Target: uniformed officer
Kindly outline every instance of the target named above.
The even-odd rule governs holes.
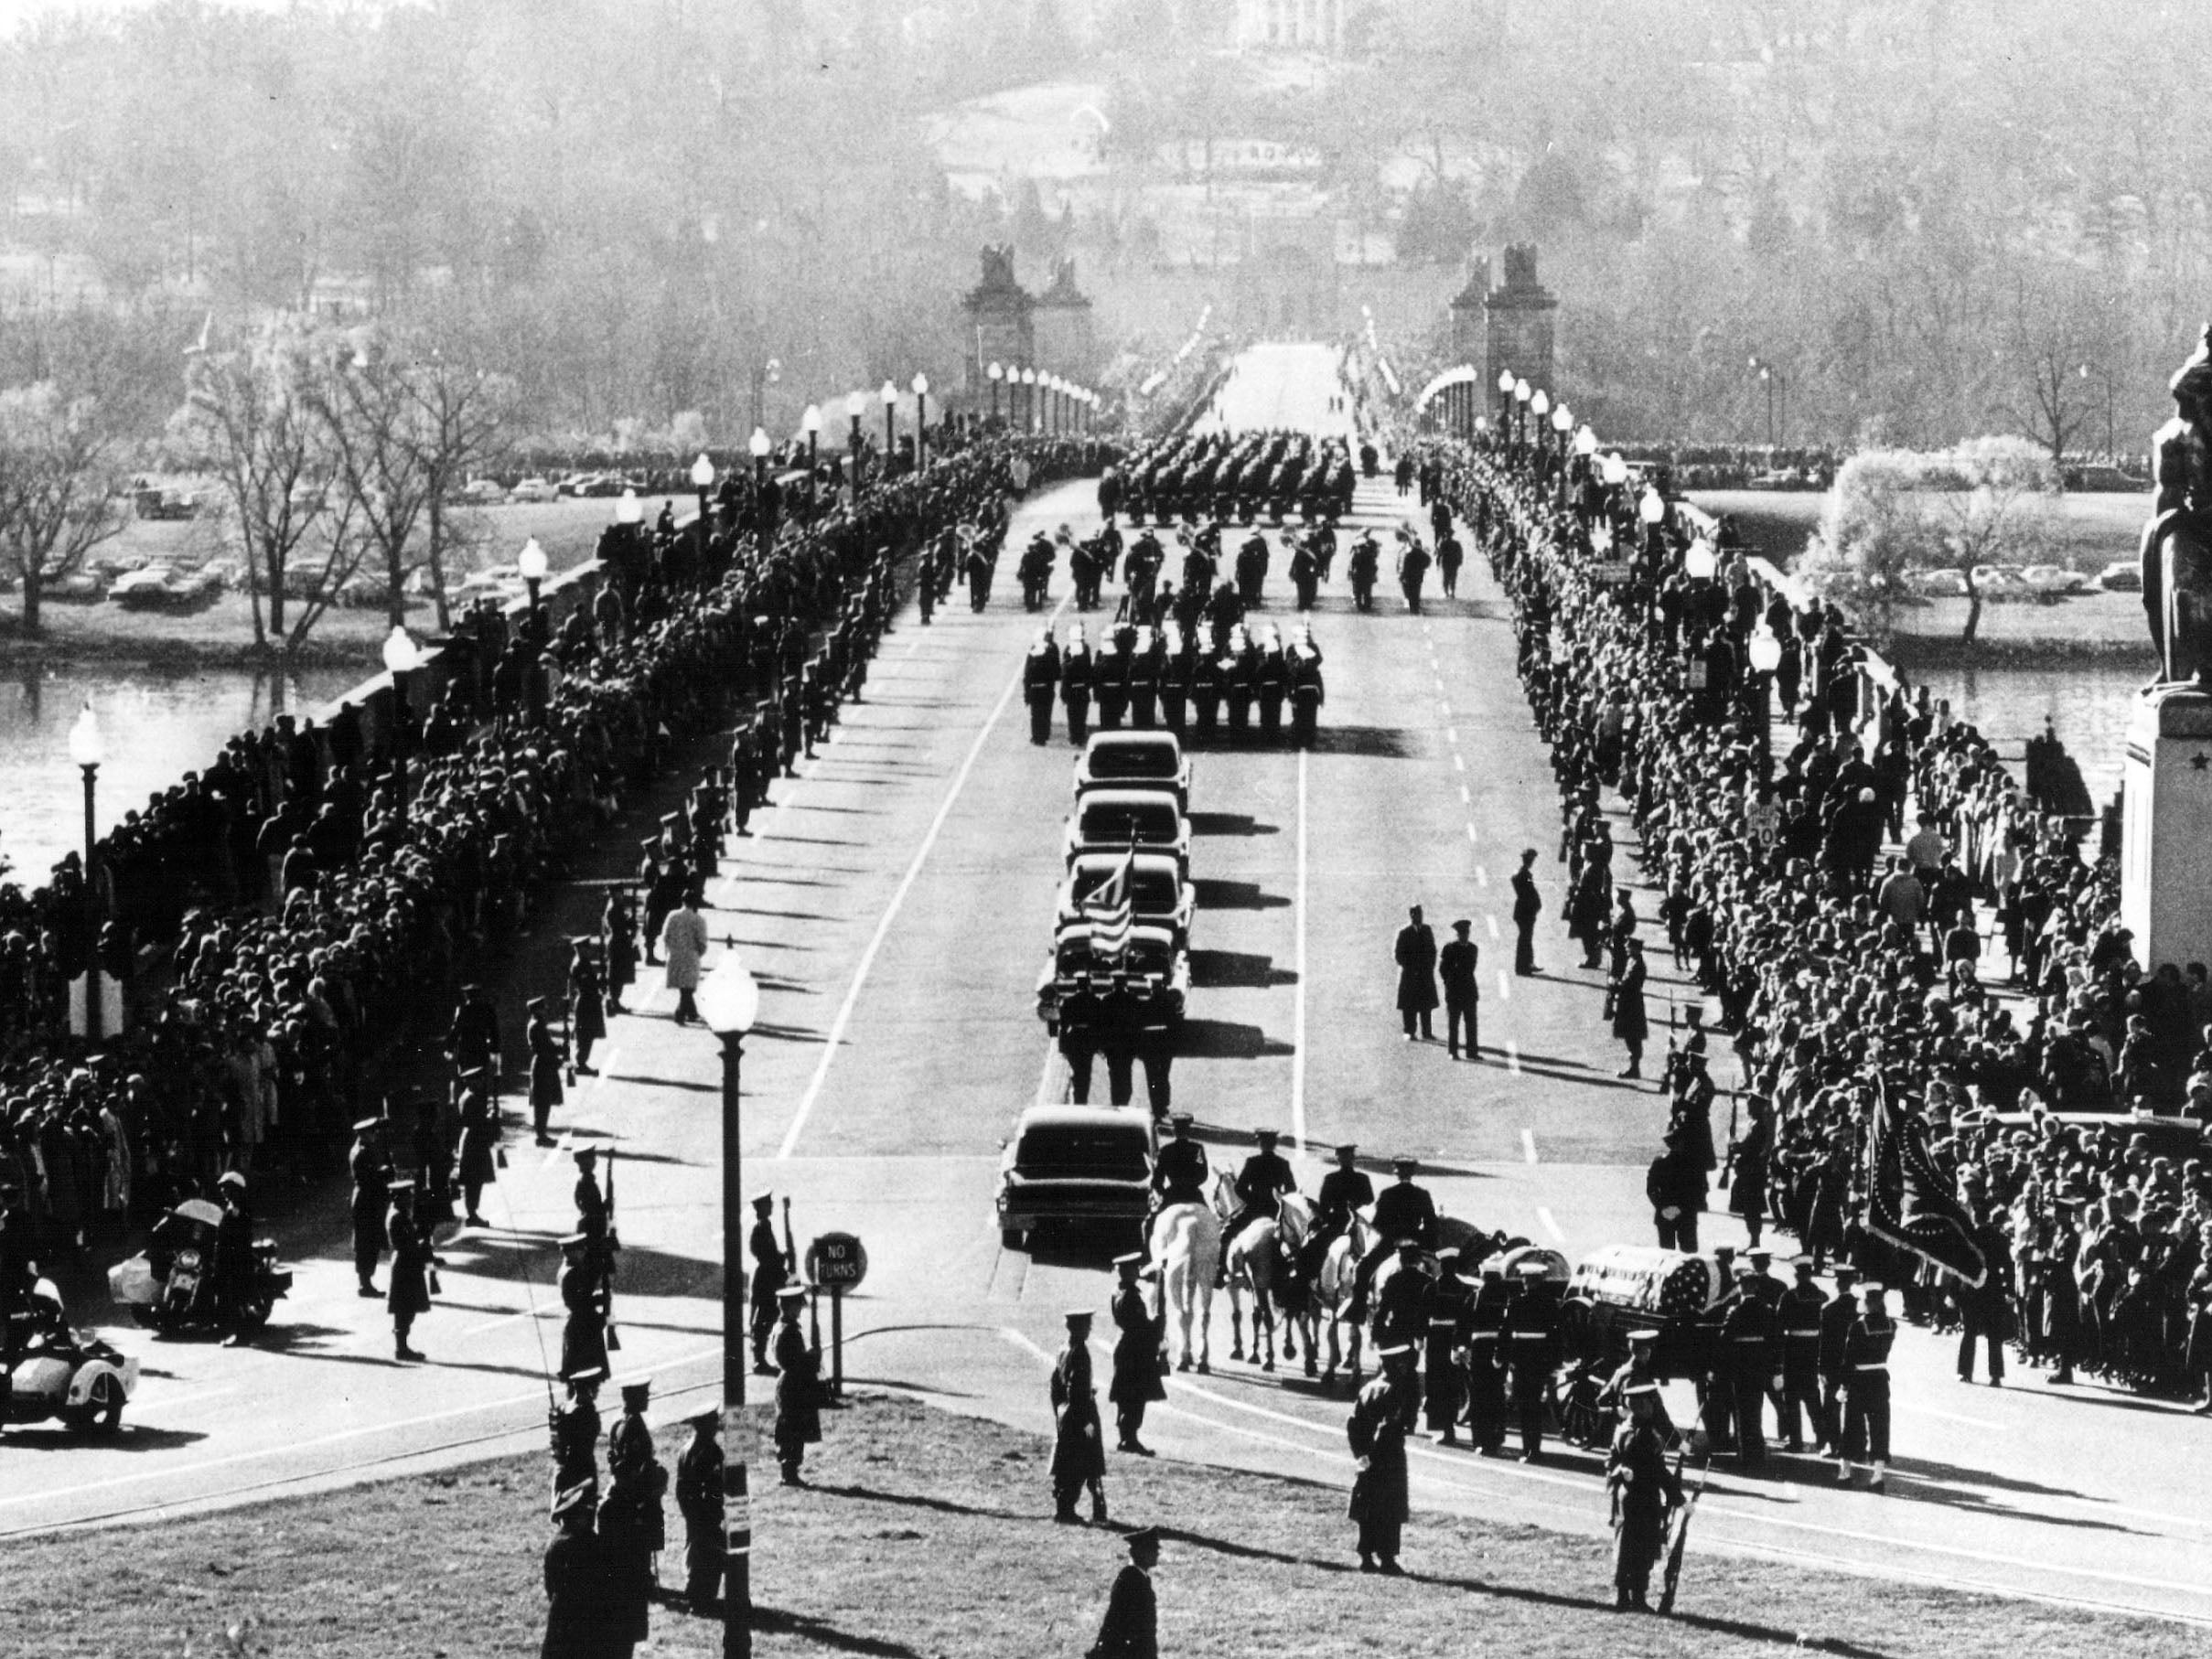
[[[772,1218],[773,1194],[765,1188],[752,1196],[754,1218],[748,1236],[748,1253],[753,1264],[749,1282],[749,1324],[755,1374],[772,1375],[774,1370],[767,1362],[767,1344],[777,1321],[778,1299],[794,1268],[778,1240]]]
[[[1427,1275],[1423,1267],[1421,1247],[1412,1239],[1401,1239],[1397,1247],[1396,1270],[1384,1279],[1376,1299],[1373,1338],[1380,1348],[1404,1343],[1413,1345],[1417,1354],[1426,1340]]]
[[[1097,1637],[1085,1659],[1158,1659],[1156,1599],[1150,1575],[1160,1557],[1160,1535],[1155,1527],[1136,1528],[1124,1536],[1131,1560],[1117,1573]]]
[[[775,1361],[778,1377],[776,1388],[777,1413],[773,1436],[784,1485],[802,1485],[805,1448],[821,1439],[820,1410],[820,1351],[810,1344],[798,1322],[808,1294],[803,1287],[790,1284],[777,1293],[780,1322],[775,1335]]]
[[[1109,1397],[1116,1408],[1118,1450],[1142,1457],[1154,1455],[1139,1439],[1148,1404],[1166,1398],[1159,1364],[1165,1326],[1165,1312],[1154,1313],[1143,1281],[1154,1271],[1145,1267],[1142,1252],[1131,1252],[1114,1259],[1119,1280],[1109,1308],[1117,1333],[1112,1356]]]
[[[1506,1362],[1501,1347],[1509,1298],[1501,1263],[1494,1258],[1484,1262],[1467,1322],[1465,1366],[1468,1396],[1466,1418],[1473,1445],[1482,1455],[1495,1455],[1503,1446],[1507,1425]]]
[[[1375,1199],[1372,1224],[1378,1240],[1357,1267],[1352,1316],[1356,1322],[1365,1321],[1367,1290],[1381,1260],[1401,1240],[1411,1240],[1426,1252],[1437,1244],[1437,1214],[1432,1194],[1413,1182],[1419,1162],[1402,1154],[1391,1160],[1396,1181]]]
[[[667,1472],[660,1465],[652,1435],[644,1415],[650,1402],[651,1379],[643,1377],[621,1386],[622,1414],[607,1435],[607,1488],[599,1507],[600,1537],[610,1568],[617,1613],[623,1633],[632,1642],[643,1641],[650,1633],[649,1609],[655,1585],[654,1556],[665,1546],[665,1522],[662,1504],[668,1483]]]
[[[1317,1194],[1314,1241],[1322,1245],[1345,1233],[1355,1213],[1372,1204],[1376,1198],[1369,1176],[1356,1167],[1357,1144],[1347,1142],[1334,1147],[1337,1167],[1324,1175]]]
[[[693,1613],[708,1612],[718,1606],[725,1551],[724,1484],[725,1457],[718,1438],[721,1413],[718,1407],[703,1409],[684,1419],[693,1435],[677,1461],[674,1485],[677,1506],[685,1525],[686,1602]]]
[[[1861,1288],[1862,1311],[1852,1325],[1845,1341],[1844,1365],[1845,1425],[1837,1461],[1839,1484],[1851,1482],[1854,1462],[1863,1459],[1870,1465],[1869,1490],[1883,1491],[1890,1450],[1891,1396],[1888,1360],[1896,1332],[1886,1309],[1883,1285],[1869,1281]]]
[[[350,1213],[353,1254],[360,1298],[374,1298],[384,1294],[371,1281],[387,1240],[387,1220],[390,1199],[389,1186],[393,1172],[381,1117],[369,1117],[353,1124],[355,1141],[348,1159],[351,1179]]]
[[[542,1571],[550,1605],[540,1659],[604,1659],[611,1653],[628,1653],[631,1644],[616,1637],[617,1621],[607,1561],[596,1531],[596,1488],[585,1482],[560,1492],[552,1504],[552,1516],[559,1530],[546,1551]]]
[[[1086,744],[1091,694],[1092,656],[1082,624],[1079,622],[1072,626],[1060,661],[1060,696],[1065,708],[1069,742],[1079,748]]]
[[[1155,1159],[1152,1183],[1160,1208],[1185,1202],[1204,1204],[1210,1173],[1205,1146],[1191,1138],[1192,1115],[1179,1112],[1172,1117],[1173,1139],[1161,1147]]]
[[[1791,1263],[1796,1282],[1783,1289],[1777,1306],[1781,1347],[1782,1400],[1777,1428],[1791,1452],[1805,1450],[1804,1424],[1810,1422],[1813,1444],[1825,1445],[1831,1440],[1820,1397],[1820,1359],[1824,1298],[1813,1279],[1814,1264],[1810,1255],[1799,1255]]]
[[[1556,1361],[1558,1311],[1541,1260],[1519,1263],[1501,1333],[1503,1351],[1510,1369],[1511,1403],[1520,1433],[1523,1462],[1541,1461],[1547,1403]]]
[[[1456,1274],[1461,1251],[1449,1245],[1436,1251],[1436,1277],[1425,1282],[1421,1306],[1424,1322],[1423,1402],[1427,1427],[1440,1443],[1456,1444],[1456,1426],[1466,1403],[1466,1377],[1459,1362],[1473,1302],[1466,1282]]]
[[[1101,1524],[1109,1517],[1103,1491],[1104,1452],[1088,1340],[1093,1317],[1090,1310],[1074,1310],[1065,1315],[1067,1340],[1055,1362],[1050,1379],[1050,1397],[1055,1420],[1054,1445],[1048,1470],[1057,1523],[1078,1523],[1077,1502],[1087,1488],[1091,1495],[1091,1520]]]
[[[1820,1450],[1832,1455],[1841,1449],[1843,1428],[1842,1403],[1847,1375],[1846,1348],[1851,1329],[1859,1315],[1860,1305],[1855,1290],[1859,1272],[1852,1264],[1838,1262],[1832,1268],[1837,1291],[1821,1307],[1818,1366],[1821,1388],[1820,1426],[1824,1436]]]
[[[1240,1209],[1224,1228],[1220,1243],[1225,1261],[1229,1244],[1242,1229],[1259,1219],[1276,1215],[1281,1195],[1297,1191],[1295,1176],[1288,1161],[1277,1152],[1278,1131],[1269,1127],[1254,1130],[1258,1151],[1247,1157],[1233,1182]]]
[[[562,1346],[562,1369],[564,1375],[595,1366],[604,1371],[607,1365],[607,1329],[610,1295],[599,1261],[594,1258],[590,1236],[577,1231],[560,1240],[564,1259],[558,1278],[558,1289],[565,1312]]]
[[[1399,1575],[1402,1525],[1410,1515],[1410,1495],[1404,1443],[1419,1411],[1419,1393],[1412,1375],[1416,1352],[1409,1343],[1380,1349],[1381,1374],[1361,1389],[1347,1424],[1348,1440],[1357,1468],[1348,1514],[1358,1525],[1360,1571]]]
[[[1633,1382],[1626,1391],[1627,1415],[1612,1443],[1607,1459],[1607,1484],[1612,1495],[1616,1544],[1614,1575],[1616,1611],[1650,1611],[1648,1597],[1650,1576],[1664,1549],[1670,1509],[1683,1501],[1679,1477],[1665,1458],[1665,1440],[1652,1419],[1660,1395],[1656,1381]]]
[[[387,1227],[392,1260],[386,1300],[393,1326],[395,1359],[420,1362],[425,1356],[410,1345],[410,1337],[414,1320],[430,1310],[432,1281],[436,1259],[431,1246],[429,1226],[416,1219],[415,1183],[410,1179],[390,1183],[393,1206]]]
[[[1601,1403],[1618,1413],[1627,1414],[1630,1389],[1647,1383],[1654,1386],[1650,1407],[1654,1422],[1670,1450],[1679,1435],[1666,1408],[1662,1396],[1656,1392],[1659,1378],[1657,1367],[1658,1330],[1640,1326],[1625,1333],[1630,1354],[1608,1380],[1600,1396]]]
[[[562,1377],[569,1397],[549,1411],[548,1429],[553,1466],[552,1489],[554,1498],[579,1486],[589,1485],[596,1503],[597,1481],[596,1454],[602,1419],[596,1405],[597,1391],[608,1373],[603,1364],[564,1371]]]
[[[1023,682],[1025,700],[1029,712],[1031,742],[1037,746],[1048,744],[1052,721],[1052,712],[1060,674],[1059,651],[1048,626],[1042,629],[1025,659]]]
[[[1760,1277],[1748,1260],[1736,1264],[1738,1292],[1728,1303],[1722,1332],[1727,1351],[1725,1363],[1739,1466],[1758,1468],[1765,1462],[1764,1404],[1777,1368],[1775,1354],[1777,1333],[1775,1311],[1766,1298],[1752,1288],[1751,1280]]]

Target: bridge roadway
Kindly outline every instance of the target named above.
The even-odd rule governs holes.
[[[1315,623],[1330,688],[1317,749],[1200,750],[1193,796],[1197,910],[1190,1028],[1175,1089],[1219,1161],[1234,1164],[1261,1124],[1314,1149],[1357,1139],[1369,1157],[1415,1153],[1446,1212],[1574,1252],[1650,1235],[1640,1180],[1665,1116],[1659,1095],[1615,1077],[1621,1057],[1600,1022],[1601,986],[1562,937],[1555,794],[1517,680],[1502,596],[1480,569],[1418,619],[1391,601],[1354,615],[1339,565]],[[1036,628],[1008,580],[982,615],[955,598],[929,629],[903,617],[857,706],[724,866],[709,926],[741,948],[764,988],[761,1025],[745,1046],[745,1180],[791,1196],[799,1237],[844,1226],[869,1243],[871,1276],[846,1309],[848,1377],[1036,1429],[1049,1427],[1044,1376],[1068,1307],[1104,1308],[1110,1277],[1097,1260],[1002,1249],[990,1208],[999,1149],[1019,1109],[1065,1087],[1030,1002],[1051,919],[1072,751],[1029,744],[1017,687],[1021,655]],[[558,1350],[550,1239],[566,1227],[571,1161],[510,1135],[515,1158],[486,1205],[498,1227],[448,1246],[441,1306],[416,1331],[433,1365],[393,1366],[381,1307],[355,1300],[340,1235],[300,1244],[300,1286],[267,1353],[122,1338],[152,1367],[118,1445],[71,1447],[33,1429],[1,1442],[0,1534],[203,1505],[542,1443],[542,1354]],[[1780,1456],[1759,1479],[1718,1468],[1701,1513],[1700,1543],[1895,1577],[2211,1622],[2204,1424],[2167,1406],[2097,1387],[1961,1386],[1947,1344],[1908,1330],[1898,1343],[1896,1457],[1887,1495],[1835,1491],[1829,1465]],[[716,1375],[716,1044],[670,1022],[671,996],[650,978],[562,1122],[620,1152],[623,1370],[658,1375],[662,1421],[711,1395]],[[1163,1456],[1348,1480],[1341,1393],[1228,1360],[1227,1305],[1215,1304],[1210,1376],[1176,1375],[1146,1433]],[[1535,1467],[1417,1444],[1410,1559],[1422,1563],[1420,1513],[1448,1509],[1589,1533],[1605,1521],[1595,1458],[1568,1451]],[[1482,950],[1484,1054],[1472,1065],[1400,1038],[1389,947],[1410,901],[1439,926],[1467,915]],[[1314,347],[1256,348],[1218,402],[1229,423],[1331,423],[1335,356]],[[1524,845],[1541,849],[1540,979],[1510,979],[1508,876]],[[1096,521],[1089,486],[1064,485],[1024,505],[1014,530]],[[769,1489],[755,1499],[760,1581],[774,1582],[779,1508],[819,1500]],[[1412,507],[1381,480],[1361,485],[1354,522],[1388,526]],[[1654,1022],[1689,989],[1656,972]],[[1323,1164],[1305,1150],[1294,1161],[1310,1191]],[[1270,615],[1287,615],[1287,580],[1274,576]],[[1053,620],[1073,619],[1062,571]]]

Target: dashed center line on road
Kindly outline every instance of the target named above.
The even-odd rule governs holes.
[[[1495,942],[1500,938],[1500,932],[1495,915],[1486,914],[1485,920],[1489,937]]]
[[[1539,1161],[1532,1129],[1524,1127],[1521,1133],[1525,1161],[1532,1166]],[[1518,1070],[1518,1054],[1514,1044],[1508,1042],[1509,1054],[1513,1057],[1514,1065]]]
[[[1509,1001],[1512,994],[1510,979],[1503,969],[1498,969],[1496,975],[1500,1000]],[[1495,937],[1495,926],[1493,923],[1492,932]]]
[[[1548,1233],[1556,1240],[1563,1242],[1565,1236],[1550,1208],[1539,1205],[1537,1211],[1538,1216]]]

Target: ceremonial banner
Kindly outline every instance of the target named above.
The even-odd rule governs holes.
[[[1925,1125],[1917,1118],[1893,1110],[1877,1073],[1874,1109],[1869,1126],[1866,1226],[1878,1236],[1912,1253],[1971,1287],[1980,1288],[1988,1278],[1988,1263],[1975,1235],[1972,1221],[1935,1167],[1927,1144]]]

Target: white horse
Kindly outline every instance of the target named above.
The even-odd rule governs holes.
[[[1362,1327],[1346,1317],[1353,1300],[1358,1264],[1373,1246],[1372,1228],[1355,1212],[1346,1231],[1328,1245],[1315,1289],[1316,1307],[1328,1330],[1328,1360],[1321,1379],[1325,1385],[1334,1381],[1341,1361],[1339,1327],[1349,1323],[1350,1375],[1355,1385],[1361,1380],[1365,1334]]]
[[[1315,1375],[1315,1323],[1310,1289],[1297,1268],[1297,1255],[1311,1230],[1311,1204],[1300,1194],[1289,1193],[1279,1198],[1276,1215],[1260,1218],[1240,1233],[1229,1248],[1226,1266],[1232,1316],[1232,1359],[1243,1359],[1242,1324],[1244,1297],[1252,1298],[1252,1352],[1264,1372],[1274,1370],[1275,1312],[1279,1307],[1286,1316],[1282,1352],[1287,1360],[1299,1358],[1298,1338],[1302,1329],[1306,1341],[1305,1371]]]
[[[1214,1203],[1183,1201],[1162,1208],[1152,1220],[1149,1237],[1153,1260],[1160,1266],[1163,1307],[1173,1311],[1175,1329],[1179,1333],[1178,1371],[1193,1369],[1193,1324],[1197,1325],[1196,1369],[1203,1375],[1210,1371],[1209,1334],[1211,1304],[1221,1259],[1221,1228]],[[1208,1185],[1217,1194],[1228,1178],[1217,1172]]]

